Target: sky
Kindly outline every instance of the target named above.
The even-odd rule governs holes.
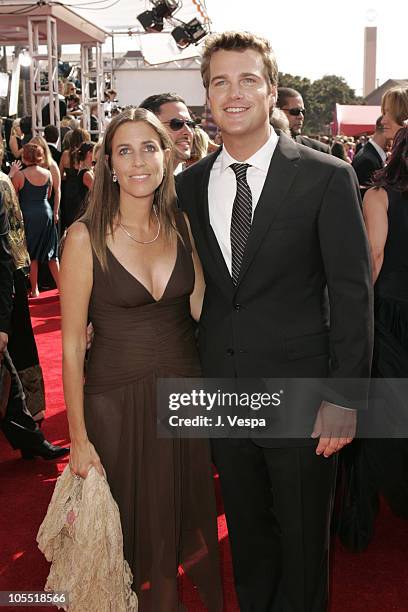
[[[362,95],[363,77],[363,56],[364,26],[376,25],[378,29],[377,48],[377,77],[379,85],[389,78],[408,79],[408,54],[406,50],[408,15],[408,0],[389,0],[388,5],[382,0],[344,0],[337,2],[330,0],[290,0],[274,2],[270,0],[206,0],[205,4],[212,23],[212,30],[245,29],[267,37],[271,42],[277,57],[280,71],[316,80],[329,73],[344,77],[350,86],[356,90],[357,95]],[[97,4],[86,4],[87,0],[73,0],[63,3],[72,5],[88,19],[109,30],[113,27],[122,27],[126,29],[136,23],[136,14],[153,6],[148,0],[118,0],[112,8],[100,9],[111,4],[116,0],[102,0]],[[118,50],[137,48],[137,37],[116,37],[115,46]],[[194,0],[184,0],[184,5],[178,15],[183,18],[194,16]]]

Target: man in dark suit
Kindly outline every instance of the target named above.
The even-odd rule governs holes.
[[[384,133],[384,128],[382,124],[382,115],[376,121],[375,133],[363,147],[356,154],[353,159],[352,165],[358,177],[362,198],[365,192],[370,186],[372,177],[375,171],[383,168],[386,158],[386,149],[388,140]]]
[[[299,92],[291,88],[279,87],[278,90],[278,97],[276,107],[284,111],[289,121],[289,125],[293,139],[300,144],[325,153],[330,153],[330,147],[327,145],[317,140],[301,134],[304,121],[304,117],[306,112],[302,96]]]
[[[326,378],[332,381],[369,376],[372,347],[372,295],[369,255],[355,174],[346,163],[298,144],[284,134],[276,134],[269,124],[270,109],[276,104],[278,68],[268,42],[249,33],[216,34],[207,39],[201,65],[203,80],[212,114],[223,135],[223,148],[192,166],[177,178],[179,205],[187,212],[206,279],[206,290],[199,330],[199,349],[205,378]],[[316,406],[306,439],[225,438],[212,441],[213,457],[219,473],[231,545],[236,590],[242,612],[323,612],[327,606],[329,525],[336,469],[336,452],[352,439],[355,425],[354,402],[344,401],[341,407],[323,401]],[[341,421],[342,433],[334,428],[334,416]]]
[[[59,112],[59,116],[61,120],[67,113],[67,106],[64,95],[64,89],[65,87],[63,79],[58,79],[58,94]],[[42,125],[45,126],[49,125],[51,120],[50,117],[50,107],[49,98],[45,97],[43,98],[42,117]]]
[[[51,124],[46,126],[44,129],[44,137],[50,149],[51,154],[53,158],[59,166],[60,159],[62,154],[58,149],[57,146],[59,138],[59,131],[57,127]]]

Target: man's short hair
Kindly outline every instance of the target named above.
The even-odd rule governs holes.
[[[48,124],[44,129],[44,137],[47,142],[51,143],[55,143],[58,141],[59,135],[59,131],[57,127],[51,124]]]
[[[205,40],[201,64],[201,74],[204,86],[208,92],[210,81],[210,63],[212,55],[219,50],[234,51],[243,51],[250,49],[257,51],[262,56],[264,67],[264,74],[266,79],[272,86],[276,86],[278,82],[278,69],[276,59],[270,44],[268,40],[248,32],[231,31],[210,35]]]
[[[377,118],[375,126],[375,132],[378,133],[383,133],[384,131],[384,127],[382,123],[383,115],[381,115]]]
[[[278,96],[276,105],[279,109],[286,105],[286,103],[289,98],[296,97],[302,97],[300,93],[296,90],[292,88],[286,87],[279,87],[278,90]]]
[[[32,130],[32,117],[30,116],[25,116],[21,118],[20,123],[20,128],[23,134],[26,135],[30,135],[30,134]]]
[[[185,100],[180,96],[174,93],[163,93],[159,94],[155,94],[148,97],[140,103],[139,108],[143,108],[150,111],[156,115],[159,115],[161,106],[167,103],[175,103],[177,102],[185,104],[187,107]]]

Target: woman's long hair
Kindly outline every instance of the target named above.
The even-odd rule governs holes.
[[[47,143],[43,137],[41,136],[34,136],[30,141],[31,144],[34,144],[40,146],[43,151],[44,155],[44,161],[42,165],[48,169],[51,167],[53,158],[51,152]]]
[[[90,136],[89,132],[81,128],[77,128],[72,131],[70,136],[69,149],[69,167],[74,169],[76,162],[77,164],[76,157],[77,151],[80,146],[83,142],[90,142]]]
[[[372,186],[379,188],[385,188],[390,187],[402,192],[408,192],[408,127],[404,127],[398,131],[394,139],[390,158],[386,166],[374,173],[372,181]]]
[[[86,157],[89,152],[92,152],[95,146],[95,142],[83,142],[79,147],[76,152],[76,159],[77,163],[81,163],[81,162],[85,161]]]
[[[88,228],[93,249],[103,269],[107,268],[106,249],[106,238],[108,233],[114,233],[114,221],[118,218],[120,207],[120,185],[112,180],[112,140],[118,128],[127,122],[143,122],[152,127],[158,136],[163,150],[168,149],[173,152],[173,145],[165,129],[159,119],[152,112],[138,108],[128,108],[113,119],[110,123],[105,134],[98,157],[98,161],[95,167],[95,177],[93,187],[89,195],[87,210],[81,219],[85,222]],[[165,159],[163,180],[156,190],[153,203],[156,207],[161,226],[167,238],[174,232],[179,235],[175,222],[176,202],[176,196],[173,172],[173,153]]]

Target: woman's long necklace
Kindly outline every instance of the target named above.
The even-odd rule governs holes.
[[[130,232],[129,233],[119,220],[118,224],[126,235],[135,242],[139,244],[150,244],[154,242],[158,239],[161,230],[161,226],[157,211],[155,206],[153,206],[153,211],[155,215],[157,221],[158,227],[157,232],[155,236],[152,240],[147,241],[143,241],[136,239]]]

